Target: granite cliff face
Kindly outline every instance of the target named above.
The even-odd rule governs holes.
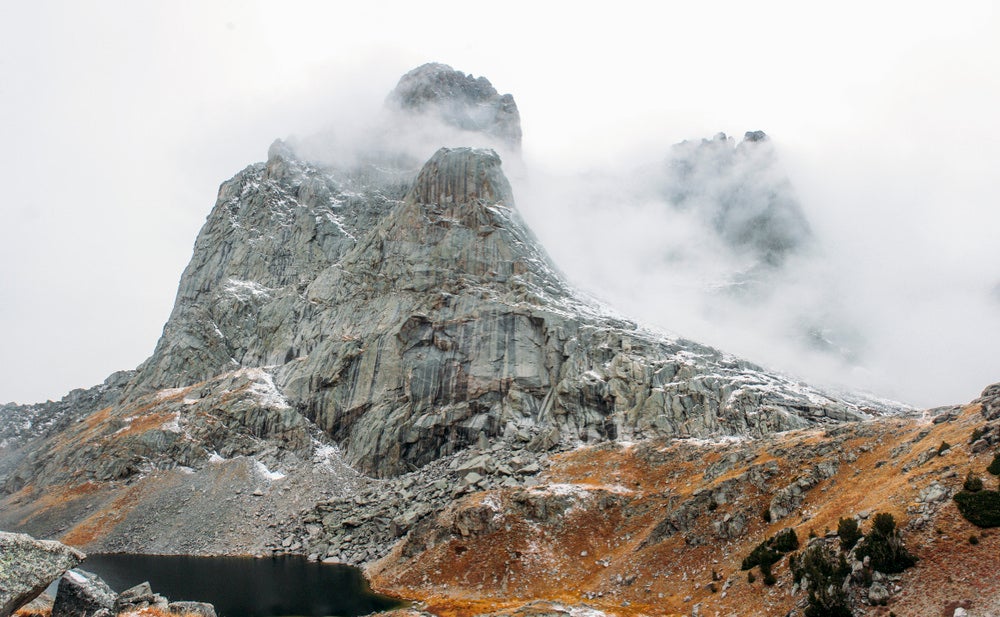
[[[162,506],[167,484],[187,501],[190,487],[208,504],[219,482],[233,481],[270,499],[267,487],[280,477],[304,478],[299,497],[306,502],[346,492],[362,480],[355,471],[381,478],[413,472],[474,445],[538,453],[583,443],[663,437],[749,437],[868,417],[860,403],[832,397],[711,348],[646,330],[582,296],[569,286],[519,216],[499,156],[491,149],[442,148],[417,169],[392,156],[342,168],[307,162],[281,141],[272,145],[266,162],[251,165],[223,184],[180,282],[175,306],[152,356],[134,372],[78,396],[84,405],[53,404],[31,413],[53,416],[52,430],[5,429],[6,449],[0,451],[0,485],[8,496],[6,521],[32,521],[34,534],[50,535],[61,526],[80,544],[96,543],[100,526],[133,530],[118,548],[180,550],[155,538],[158,526],[188,524],[179,509],[150,520],[136,503]],[[388,101],[415,114],[429,113],[510,146],[521,139],[517,109],[509,95],[499,96],[484,78],[475,80],[440,65],[426,65],[406,75]],[[219,525],[256,516],[292,516],[292,510],[249,509],[238,499],[219,519]],[[69,505],[56,514],[55,489]],[[237,550],[195,543],[197,551]],[[10,407],[9,416],[27,415],[29,408]],[[315,469],[325,481],[308,480]]]

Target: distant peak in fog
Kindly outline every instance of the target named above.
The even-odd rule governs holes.
[[[487,78],[481,76],[477,78],[441,63],[428,63],[414,69],[405,74],[387,98],[387,104],[391,107],[405,111],[433,116],[446,124],[464,131],[481,132],[500,138],[508,148],[516,149],[520,147],[522,134],[519,111],[512,95],[508,94],[500,95]]]
[[[727,244],[735,249],[751,253],[765,265],[779,266],[788,255],[808,245],[812,239],[810,226],[787,175],[781,167],[770,139],[763,131],[747,131],[741,143],[721,132],[710,139],[680,142],[673,147],[668,158],[666,189],[670,200],[676,207],[697,212]]]

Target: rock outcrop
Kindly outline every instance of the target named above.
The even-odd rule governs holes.
[[[77,550],[54,541],[36,540],[28,535],[0,532],[0,617],[8,617],[16,610],[42,593],[48,585],[64,572],[79,563],[86,555]]]

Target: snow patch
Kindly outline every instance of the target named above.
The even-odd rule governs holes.
[[[256,282],[230,278],[226,280],[222,290],[243,300],[249,297],[257,299],[269,299],[272,290]]]
[[[70,577],[74,581],[81,584],[87,584],[87,579],[83,575],[76,571],[71,569],[66,572],[66,576]]]
[[[169,421],[163,424],[161,427],[162,430],[175,433],[182,433],[182,430],[180,426],[180,411],[174,413],[174,417]]]
[[[606,613],[594,608],[587,606],[572,606],[567,609],[571,617],[606,617]]]
[[[185,390],[185,388],[172,388],[168,389],[164,389],[157,392],[156,395],[157,400],[162,400],[173,397],[179,394]]]
[[[569,483],[552,483],[533,487],[530,491],[552,495],[561,496],[585,497],[592,491],[601,490],[617,494],[625,495],[634,493],[634,491],[626,487],[619,485],[607,485],[603,484],[597,485]]]
[[[287,401],[281,394],[276,387],[270,374],[262,368],[249,368],[237,371],[237,375],[242,375],[247,377],[253,381],[248,391],[256,397],[261,406],[279,410],[291,408]]]
[[[286,474],[279,472],[271,472],[262,462],[254,460],[254,463],[256,472],[263,478],[268,481],[277,481],[285,478]]]

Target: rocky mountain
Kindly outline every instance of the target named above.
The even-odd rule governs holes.
[[[174,309],[150,358],[137,368],[54,404],[3,407],[0,440],[0,525],[95,550],[208,554],[300,554],[366,564],[390,555],[374,569],[384,584],[414,597],[432,597],[449,584],[468,592],[438,564],[475,546],[470,559],[514,528],[526,539],[529,529],[566,530],[562,517],[577,508],[608,522],[595,533],[640,551],[703,547],[763,530],[754,515],[765,501],[773,523],[803,516],[815,487],[835,477],[848,484],[847,470],[867,452],[864,439],[895,440],[916,424],[891,404],[831,395],[703,345],[641,327],[572,289],[522,220],[499,155],[492,149],[444,146],[416,167],[397,153],[380,151],[342,165],[315,162],[278,140],[263,163],[252,164],[222,184],[180,282]],[[386,102],[418,123],[424,117],[478,133],[508,148],[520,140],[520,121],[512,97],[498,95],[489,83],[435,64],[407,73]],[[722,210],[719,232],[771,262],[809,237],[792,204],[779,194],[756,216]],[[572,549],[523,570],[535,579],[582,556],[606,569],[602,549],[565,542]],[[710,142],[695,146],[693,157],[748,157],[767,142],[752,134],[738,147]],[[476,586],[500,581],[502,570],[531,552],[511,545],[510,552],[481,560]],[[635,452],[637,471],[615,475],[601,461]],[[740,501],[747,482],[754,487],[753,500]],[[692,162],[687,177],[709,173]],[[516,595],[526,601],[534,591],[522,585]],[[702,198],[689,190],[680,203]]]

